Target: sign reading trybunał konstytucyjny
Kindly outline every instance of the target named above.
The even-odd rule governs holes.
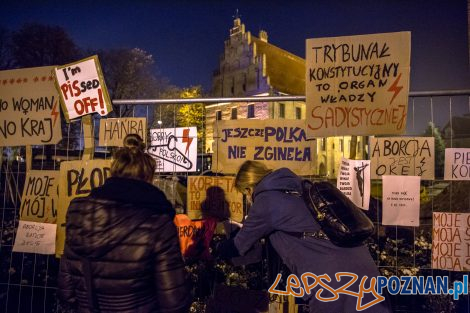
[[[34,145],[56,144],[62,139],[61,126],[59,95],[54,85],[53,74],[53,66],[30,68],[2,71],[0,71],[0,146],[11,146]]]
[[[54,68],[56,87],[60,94],[62,107],[67,121],[92,113],[97,113],[104,116],[112,111],[112,104],[108,94],[98,57],[95,55],[76,62]]]
[[[306,39],[306,103],[307,107],[306,120],[308,137],[322,137],[344,135],[390,135],[401,134],[405,133],[408,101],[410,66],[410,52],[411,32],[405,32],[375,34],[326,38]]]
[[[299,120],[237,120],[217,121],[214,125],[214,139],[212,167],[213,171],[227,173],[236,173],[241,164],[247,160],[252,160],[261,161],[271,168],[287,167],[296,173],[302,175],[310,175],[314,173],[316,157],[316,140],[306,140],[305,123]]]

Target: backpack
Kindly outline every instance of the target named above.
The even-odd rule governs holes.
[[[322,230],[331,242],[338,246],[345,247],[353,247],[361,245],[374,231],[374,226],[372,222],[362,210],[358,207],[345,195],[340,190],[330,183],[325,181],[312,183],[310,180],[302,180],[302,196],[305,203],[314,218],[320,225]]]

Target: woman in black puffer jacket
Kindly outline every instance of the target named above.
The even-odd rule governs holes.
[[[136,135],[128,135],[125,139],[125,147],[118,150],[111,168],[111,177],[101,187],[94,189],[88,197],[74,199],[68,209],[66,222],[66,243],[60,266],[58,293],[60,300],[80,312],[169,312],[173,313],[187,312],[191,302],[190,290],[173,219],[175,212],[163,192],[151,184],[156,163],[144,150],[142,139]]]

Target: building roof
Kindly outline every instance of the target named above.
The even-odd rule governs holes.
[[[299,57],[293,54],[254,36],[251,36],[252,40],[256,45],[257,56],[258,55],[266,54],[266,72],[270,80],[270,85],[276,90],[280,92],[292,95],[305,95],[305,72],[306,64],[305,59]]]

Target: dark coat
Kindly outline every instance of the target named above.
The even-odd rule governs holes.
[[[162,191],[150,184],[139,180],[112,177],[108,179],[102,187],[94,189],[88,197],[74,199],[69,206],[66,219],[66,239],[64,253],[61,260],[58,289],[58,296],[62,301],[78,308],[78,312],[90,312],[89,302],[93,301],[99,312],[187,312],[191,301],[190,291],[179,244],[176,228],[173,222],[174,210]],[[86,260],[89,260],[92,285],[92,295],[87,293]]]
[[[309,238],[305,239],[298,238],[285,232],[312,232],[317,231],[321,228],[311,215],[301,197],[286,193],[278,190],[288,190],[302,192],[301,179],[287,168],[283,168],[274,171],[263,178],[256,186],[253,193],[253,204],[241,229],[234,239],[234,245],[242,256],[262,237],[269,236],[270,242],[290,271],[300,279],[301,275],[308,272],[318,275],[327,274],[333,281],[327,284],[336,289],[350,279],[346,278],[340,283],[336,282],[335,277],[336,272],[351,272],[359,275],[359,281],[364,276],[370,278],[380,275],[374,262],[368,250],[365,246],[350,248],[339,247],[324,239]],[[330,302],[321,302],[314,297],[318,287],[313,289],[310,295],[303,298],[309,300],[310,312],[356,312],[356,298],[352,296],[341,294],[338,300]],[[390,312],[385,301],[371,307],[363,312]],[[331,293],[324,291],[320,296],[324,297],[333,297]],[[358,291],[358,283],[349,288],[349,290]],[[362,303],[366,303],[375,298],[365,297]]]

